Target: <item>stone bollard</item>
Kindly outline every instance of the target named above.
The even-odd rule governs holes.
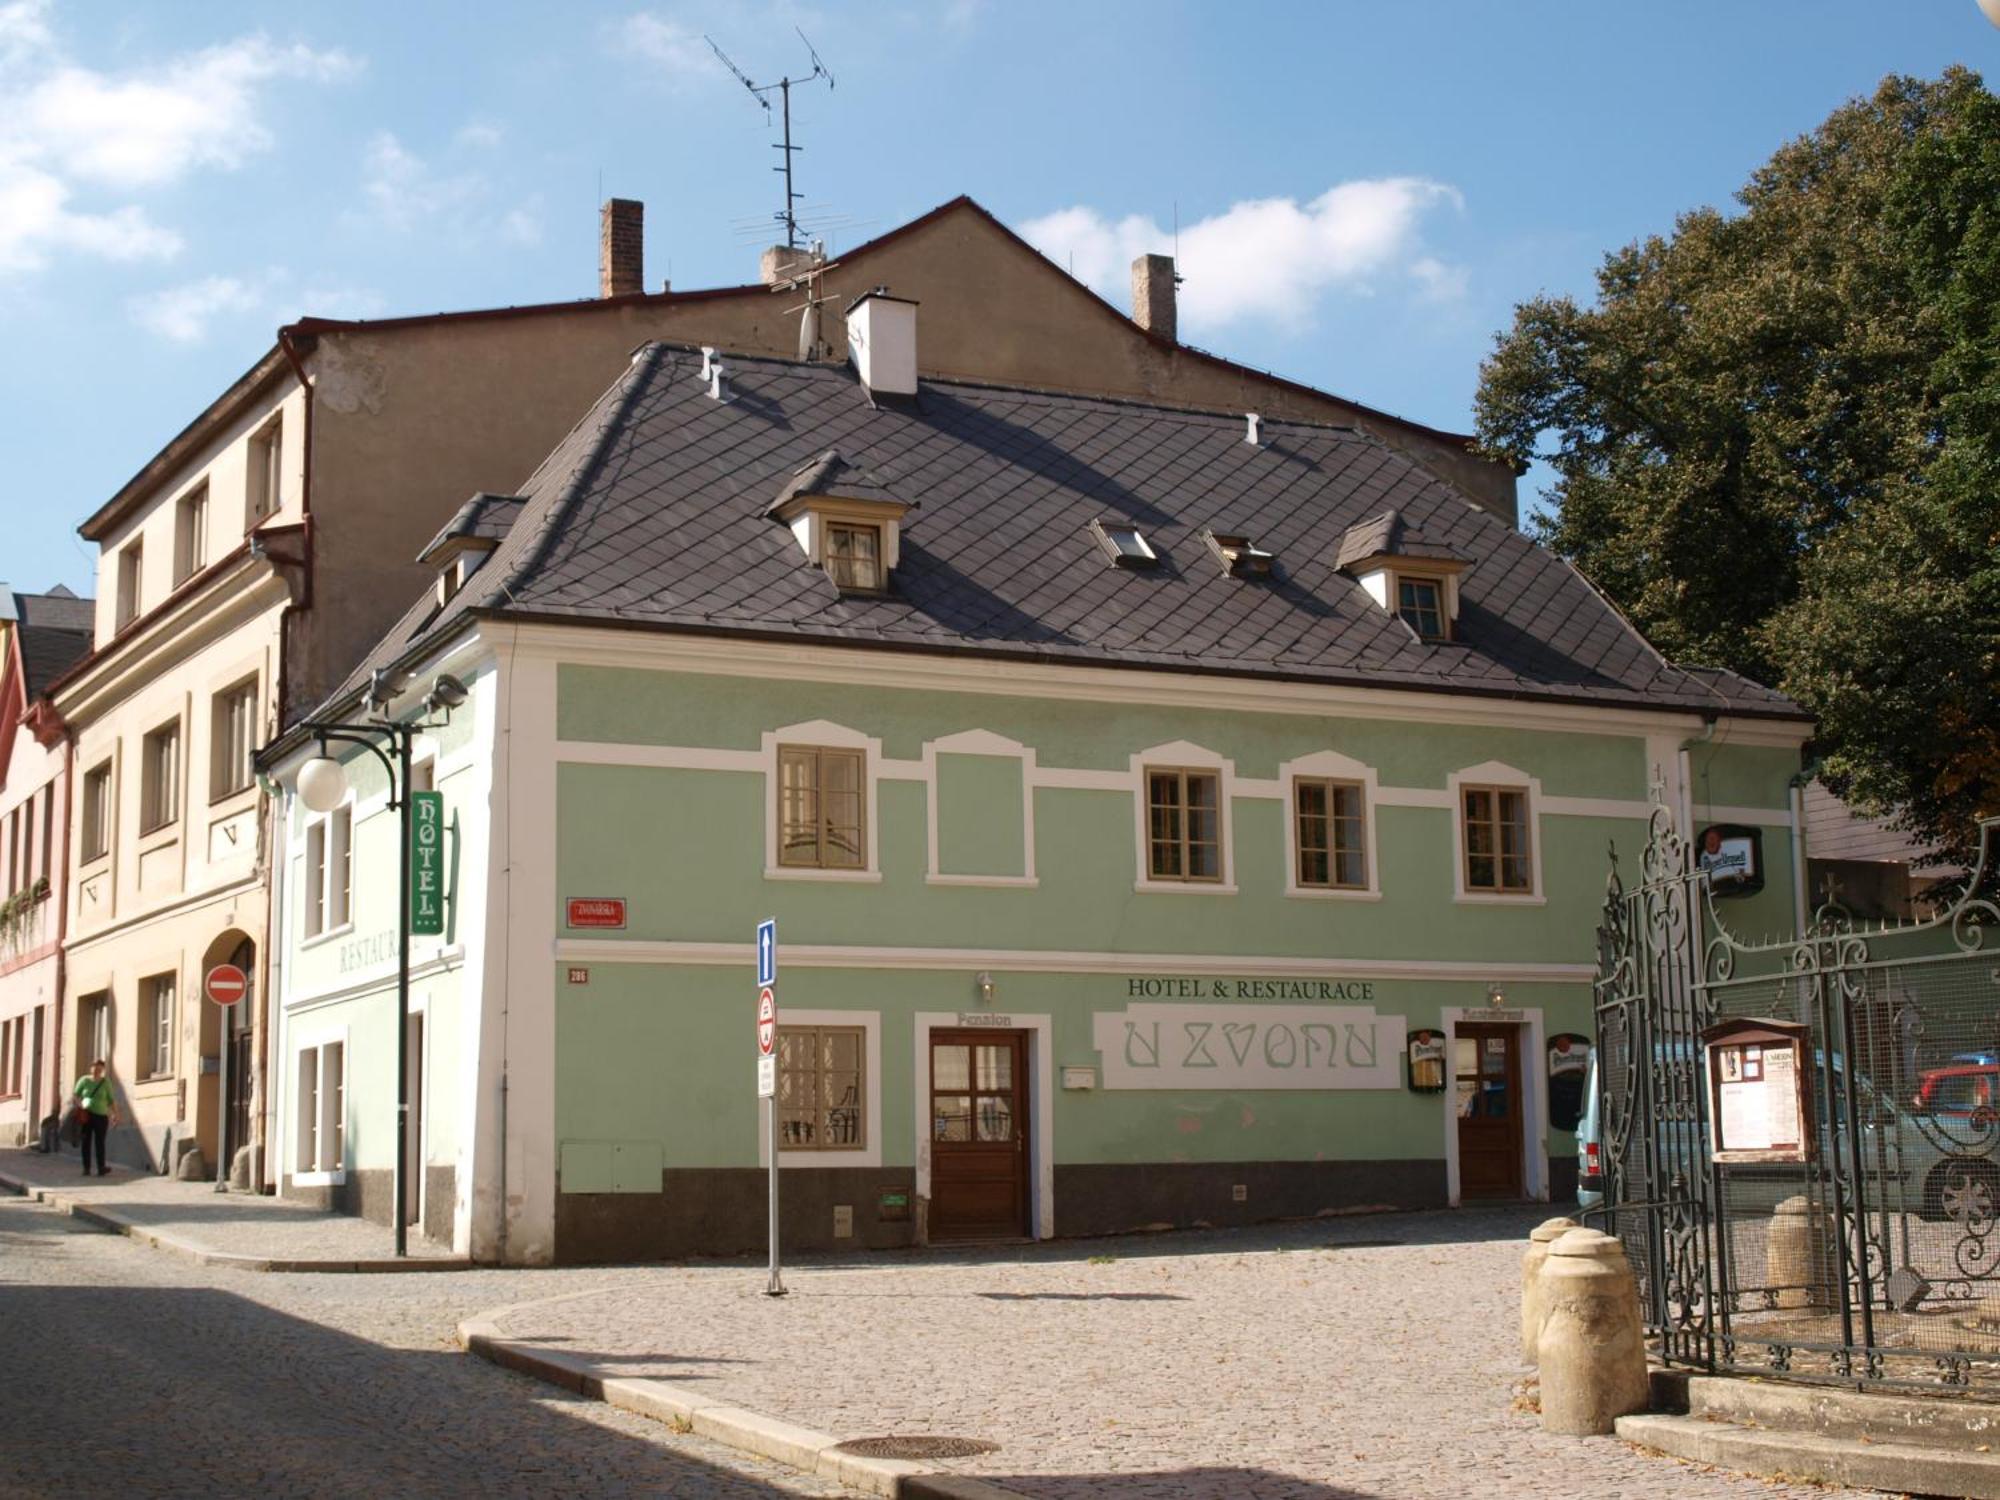
[[[1564,1435],[1599,1435],[1612,1433],[1616,1417],[1646,1410],[1649,1403],[1649,1378],[1636,1284],[1618,1240],[1597,1231],[1577,1228],[1552,1241],[1541,1274],[1541,1295],[1545,1314],[1538,1345],[1542,1429]]]
[[[1555,1217],[1545,1221],[1531,1232],[1529,1244],[1522,1261],[1521,1320],[1522,1361],[1533,1364],[1538,1356],[1538,1344],[1544,1309],[1539,1290],[1539,1277],[1551,1243],[1565,1232],[1580,1227],[1568,1217]]]
[[[1825,1209],[1816,1210],[1807,1196],[1801,1194],[1782,1201],[1775,1206],[1768,1231],[1766,1284],[1776,1290],[1776,1305],[1781,1308],[1823,1308],[1832,1306],[1833,1254],[1831,1217]]]

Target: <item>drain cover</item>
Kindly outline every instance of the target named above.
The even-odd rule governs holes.
[[[838,1451],[860,1457],[917,1461],[961,1458],[996,1451],[998,1444],[970,1438],[935,1435],[905,1435],[862,1438],[836,1444]]]

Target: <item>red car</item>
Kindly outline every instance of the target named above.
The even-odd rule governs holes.
[[[1949,1065],[1933,1069],[1922,1075],[1914,1102],[1917,1111],[1924,1114],[1969,1117],[1978,1114],[1991,1114],[2000,1104],[2000,1066],[1983,1063]]]

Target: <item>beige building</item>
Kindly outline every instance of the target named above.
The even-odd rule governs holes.
[[[698,292],[643,291],[641,206],[620,199],[604,205],[599,299],[358,323],[303,318],[80,528],[101,549],[94,651],[53,693],[75,762],[64,1052],[73,1063],[108,1055],[132,1126],[113,1140],[113,1159],[169,1168],[196,1146],[212,1170],[227,1117],[231,1147],[273,1139],[265,1079],[273,899],[284,900],[267,799],[249,773],[248,751],[330,692],[433,576],[416,556],[473,492],[511,493],[648,340],[708,343],[727,351],[846,357],[843,308],[877,285],[924,304],[923,374],[1039,385],[1358,426],[1455,482],[1480,505],[1514,521],[1514,474],[1471,453],[1467,440],[1223,360],[1176,341],[1172,262],[1147,256],[1135,264],[1134,318],[1126,316],[1060,270],[969,199],[960,198],[827,264],[781,250],[766,253],[760,281]],[[250,974],[251,1000],[235,1009],[244,1033],[226,1047],[219,1009],[199,999],[204,973],[227,959]],[[244,1166],[263,1185],[271,1175],[254,1151]]]
[[[61,945],[67,827],[67,747],[42,695],[50,682],[90,650],[92,605],[62,587],[41,595],[16,593],[0,585],[0,1144],[19,1145],[36,1139],[38,1122],[57,1110],[69,1084],[59,1052],[62,963]]]

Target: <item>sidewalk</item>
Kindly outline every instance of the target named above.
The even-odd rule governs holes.
[[[737,1263],[604,1270],[597,1285],[495,1309],[459,1325],[460,1341],[475,1354],[624,1408],[884,1494],[1089,1500],[1359,1500],[1363,1497],[1551,1496],[1806,1497],[1829,1500],[1845,1492],[1745,1478],[1647,1456],[1618,1441],[1545,1435],[1520,1391],[1529,1374],[1519,1362],[1518,1272],[1527,1230],[1549,1212],[1541,1208],[1406,1214],[1003,1249],[817,1259],[786,1271],[787,1297],[766,1298],[762,1265]],[[886,1437],[971,1440],[973,1447],[901,1464],[851,1465],[853,1442]]]
[[[254,1271],[364,1272],[454,1270],[468,1263],[412,1231],[406,1260],[395,1259],[391,1229],[352,1216],[318,1211],[272,1197],[241,1193],[216,1194],[213,1183],[188,1183],[114,1166],[109,1176],[84,1178],[76,1150],[46,1155],[27,1149],[0,1149],[0,1189],[25,1194],[73,1216],[200,1263]]]

